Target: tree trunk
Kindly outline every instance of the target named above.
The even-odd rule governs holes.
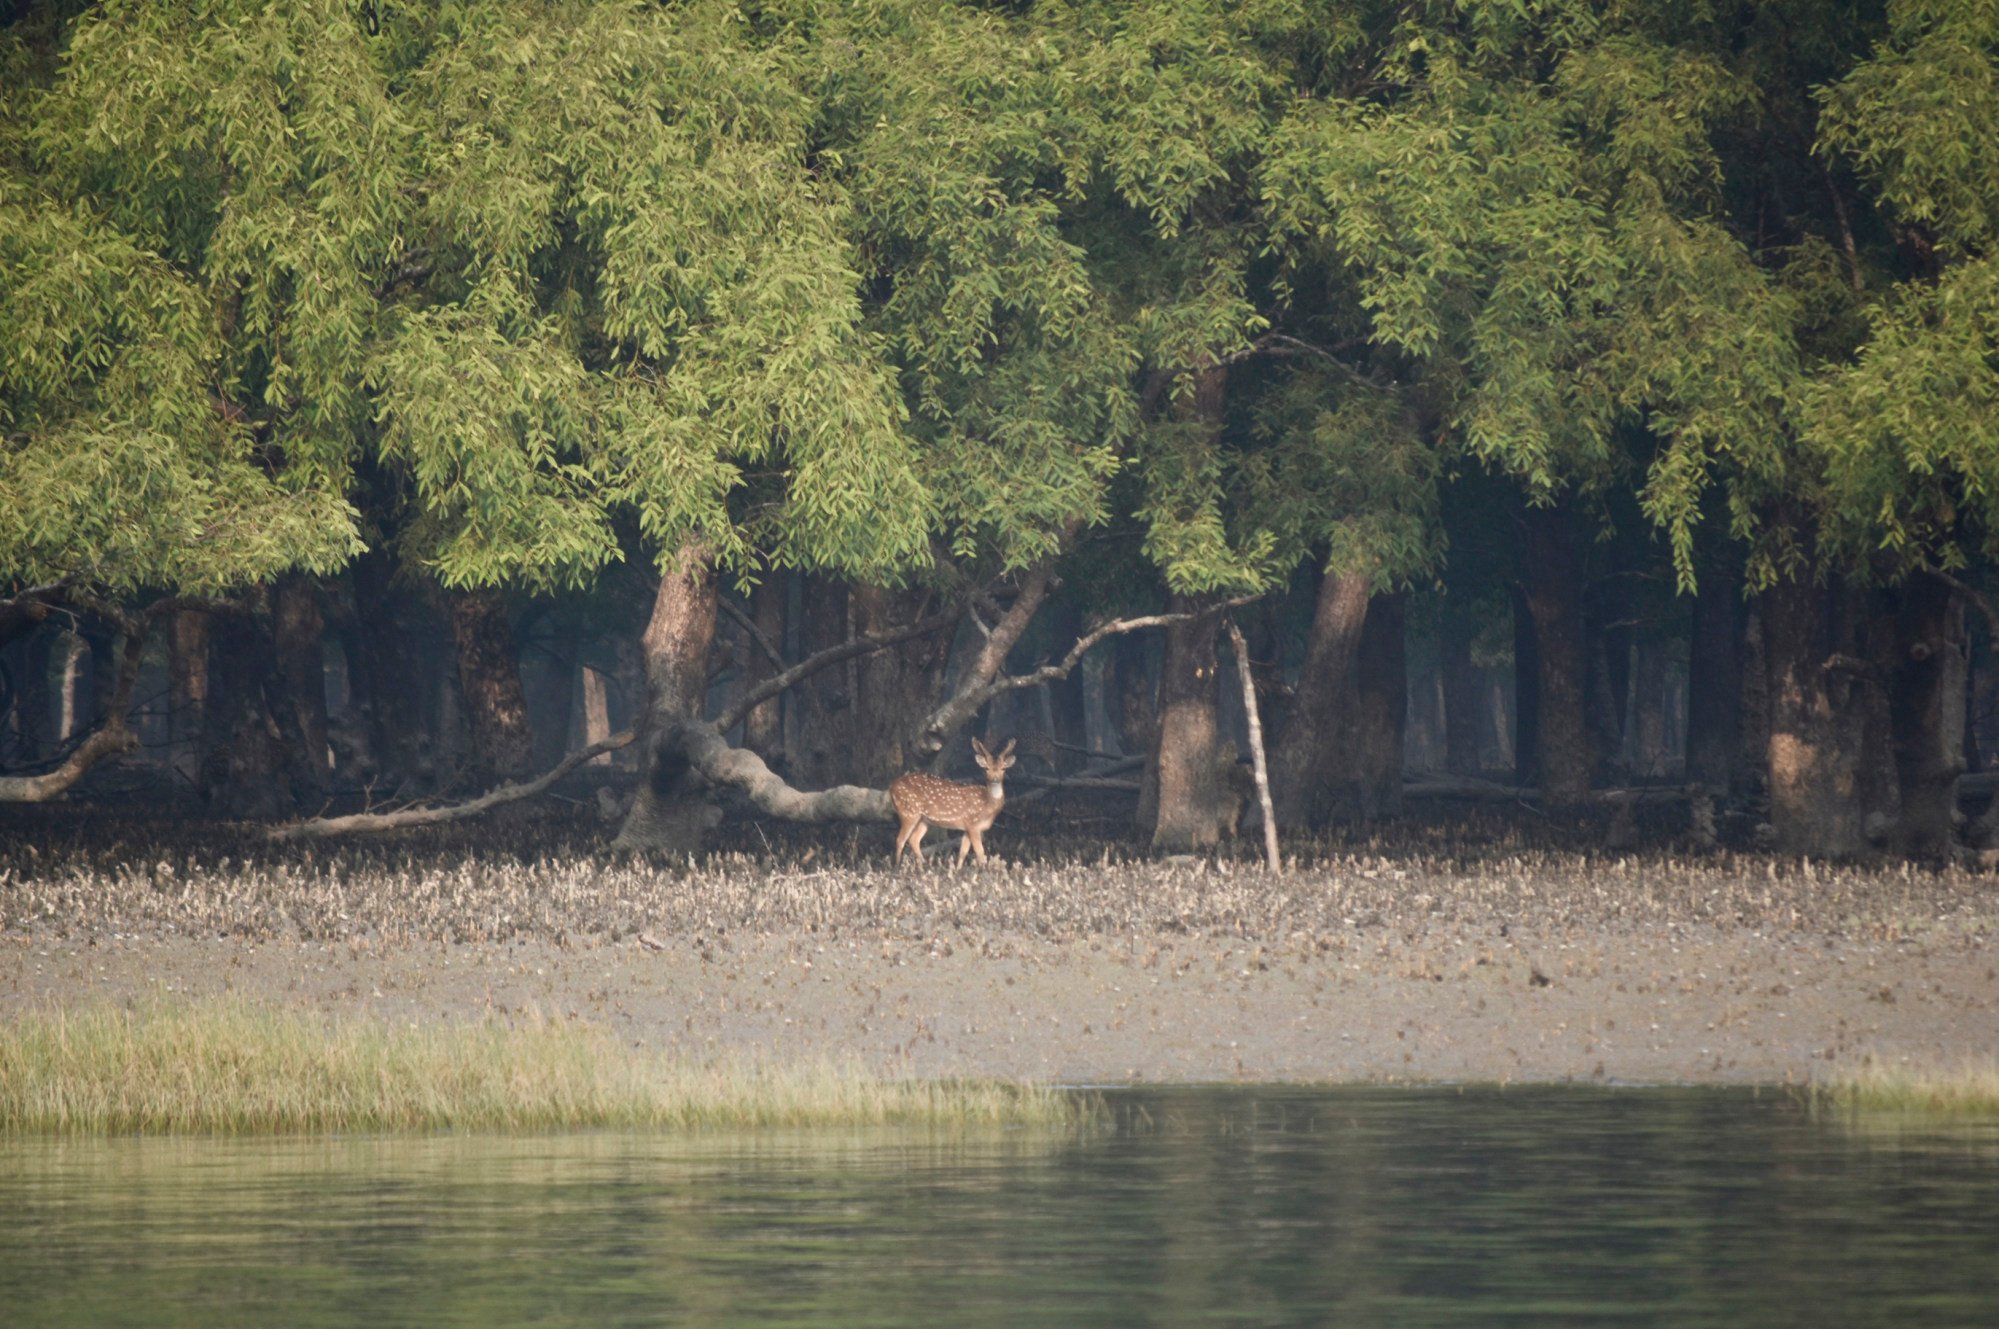
[[[1073,774],[1087,765],[1088,733],[1088,700],[1085,669],[1078,667],[1065,678],[1046,685],[1052,721],[1051,731],[1057,745],[1055,758],[1058,774]],[[1044,613],[1057,645],[1055,654],[1066,651],[1085,632],[1081,615],[1070,600],[1057,598]]]
[[[847,775],[847,755],[853,743],[853,692],[845,666],[823,670],[793,690],[798,732],[796,745],[789,745],[793,779],[806,788],[826,788],[841,782]],[[814,575],[805,579],[802,607],[801,658],[841,644],[848,637],[848,596],[844,584]]]
[[[1630,695],[1627,764],[1634,775],[1644,778],[1657,778],[1666,774],[1668,684],[1667,679],[1667,655],[1664,643],[1647,636],[1635,644],[1636,666]]]
[[[1350,772],[1345,802],[1362,821],[1400,813],[1407,697],[1405,628],[1407,599],[1401,592],[1375,596],[1367,607],[1355,661],[1354,685],[1350,692],[1345,761]]]
[[[210,615],[202,611],[182,610],[170,615],[168,628],[169,764],[192,783],[197,779],[209,686],[208,667]]]
[[[1583,631],[1583,565],[1570,508],[1561,504],[1526,509],[1527,555],[1523,578],[1524,601],[1531,621],[1537,670],[1536,708],[1540,787],[1544,806],[1552,811],[1574,808],[1588,799],[1594,762],[1585,707],[1585,661]]]
[[[532,742],[531,770],[544,771],[557,763],[569,749],[579,690],[579,670],[574,641],[562,638],[536,638],[529,640],[525,658],[520,661],[520,678],[527,706]],[[609,729],[595,736],[601,740]]]
[[[1742,765],[1746,618],[1741,601],[1742,570],[1739,549],[1723,534],[1697,536],[1707,555],[1698,567],[1698,593],[1693,600],[1689,660],[1686,775],[1711,795],[1734,800],[1747,793]],[[1701,528],[1705,533],[1714,523],[1707,520]]]
[[[1865,823],[1870,807],[1866,744],[1870,690],[1878,696],[1878,685],[1869,678],[1856,597],[1841,585],[1824,588],[1792,579],[1780,582],[1759,598],[1769,699],[1768,794],[1776,847],[1786,853],[1844,857],[1858,852],[1865,846]]]
[[[398,582],[390,555],[376,550],[361,555],[351,567],[355,623],[349,645],[350,677],[377,784],[385,795],[437,789],[442,772],[437,757],[437,738],[432,729],[431,671],[425,664],[434,658],[439,645],[428,605]]]
[[[292,781],[292,757],[303,746],[295,716],[288,726],[279,712],[284,706],[284,690],[269,621],[259,614],[219,615],[210,624],[208,677],[212,689],[207,708],[201,776],[203,797],[218,816],[247,819],[292,816],[298,809]]]
[[[1146,759],[1141,769],[1139,795],[1134,813],[1134,827],[1148,837],[1157,821],[1158,795],[1156,754],[1159,732],[1156,687],[1149,667],[1148,644],[1135,633],[1116,636],[1106,665],[1112,705],[1112,719],[1121,755]]]
[[[1315,827],[1323,824],[1333,809],[1335,768],[1344,760],[1343,710],[1353,685],[1354,664],[1370,605],[1369,576],[1364,572],[1325,575],[1320,581],[1307,650],[1288,715],[1271,758],[1272,796],[1280,827]]]
[[[707,690],[708,662],[715,635],[717,583],[707,549],[691,541],[678,551],[675,562],[663,573],[650,620],[640,641],[645,674],[644,709],[637,727],[642,751],[642,779],[616,843],[618,847],[680,854],[698,852],[706,832],[719,821],[719,810],[703,798],[691,768],[686,735],[689,723],[699,721]]]
[[[511,628],[503,599],[497,591],[446,591],[446,604],[455,645],[458,681],[471,743],[475,780],[483,786],[525,778],[533,765],[533,736]]]
[[[767,764],[780,768],[785,767],[782,716],[783,698],[772,697],[752,708],[743,720],[743,746],[761,757]],[[788,573],[773,571],[754,587],[750,596],[749,615],[765,639],[782,654],[784,647]],[[744,688],[751,689],[773,677],[780,667],[753,641],[744,671]]]
[[[1945,859],[1953,848],[1959,777],[1964,769],[1963,742],[1969,650],[1963,601],[1948,583],[1928,574],[1918,574],[1886,597],[1893,649],[1887,664],[1888,698],[1901,811],[1896,842],[1904,854],[1930,859]]]
[[[1439,639],[1443,677],[1443,768],[1453,775],[1478,775],[1485,770],[1485,733],[1492,723],[1478,666],[1471,663],[1471,645],[1480,629],[1471,616],[1448,606],[1443,613],[1443,633]]]
[[[1541,780],[1539,680],[1540,670],[1533,620],[1527,606],[1524,590],[1517,585],[1513,590],[1512,618],[1514,655],[1513,722],[1511,729],[1515,783],[1522,788],[1538,786]]]
[[[328,738],[323,634],[324,624],[315,583],[304,576],[288,575],[279,579],[272,591],[273,643],[285,704],[295,719],[301,749],[294,763],[305,798],[323,797],[329,783]]]
[[[1217,812],[1223,793],[1217,782],[1217,615],[1207,613],[1167,626],[1165,660],[1159,688],[1159,735],[1154,762],[1158,793],[1158,810],[1150,841],[1156,850],[1183,852],[1218,844],[1221,827]],[[1170,598],[1171,612],[1197,614],[1208,605],[1201,599],[1175,594]]]
[[[922,727],[941,698],[951,642],[948,633],[926,634],[857,658],[854,708],[854,739],[847,776],[863,784],[884,787],[893,779],[924,764],[927,758],[920,745]],[[876,587],[854,586],[850,594],[851,629],[855,636],[889,632],[922,619],[932,608],[930,595],[920,591],[891,591]]]

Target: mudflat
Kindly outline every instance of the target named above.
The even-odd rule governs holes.
[[[1833,868],[1752,857],[1333,854],[1273,876],[1246,859],[1003,863],[961,869],[729,854],[675,866],[571,856],[497,862],[333,853],[270,861],[11,867],[0,881],[0,1015],[28,1007],[222,992],[417,1022],[539,1016],[592,1021],[638,1043],[702,1056],[851,1057],[890,1073],[1011,1076],[1070,1083],[1381,1080],[1798,1083],[1867,1061],[1938,1068],[1999,1059],[1999,878],[1967,870]]]

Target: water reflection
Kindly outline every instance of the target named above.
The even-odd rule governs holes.
[[[1856,1131],[1780,1097],[1709,1091],[1231,1089],[1114,1094],[1118,1129],[1081,1138],[895,1131],[291,1141],[34,1141],[0,1143],[0,1320],[10,1325],[629,1324],[1471,1324],[1623,1321],[1681,1325],[1993,1325],[1999,1312],[1999,1127]]]

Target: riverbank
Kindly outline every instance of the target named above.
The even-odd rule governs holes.
[[[1544,852],[1453,859],[1350,852],[1272,878],[1246,861],[1043,863],[890,871],[861,853],[843,860],[726,854],[680,867],[589,858],[395,860],[391,850],[247,861],[78,862],[24,876],[17,856],[0,882],[0,1014],[165,996],[237,995],[402,1022],[528,1016],[589,1021],[636,1047],[693,1056],[789,1061],[836,1055],[888,1074],[1013,1077],[1069,1083],[1247,1080],[1730,1083],[1814,1082],[1861,1065],[1947,1067],[1999,1057],[1999,879],[1979,873],[1833,869],[1754,858],[1596,858]]]

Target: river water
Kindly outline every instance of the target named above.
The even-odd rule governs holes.
[[[636,1325],[1436,1325],[1999,1326],[1999,1122],[1939,1127],[1814,1115],[1789,1095],[1739,1090],[1233,1088],[1111,1092],[1112,1127],[1089,1133],[891,1131],[232,1140],[0,1141],[0,1326]]]

